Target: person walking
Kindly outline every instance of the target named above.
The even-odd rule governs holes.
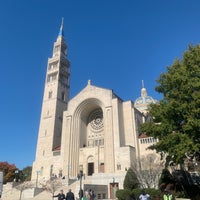
[[[52,196],[54,197],[58,197],[58,200],[65,200],[65,193],[64,195],[63,190],[60,190],[60,193],[56,195]]]
[[[66,200],[75,200],[74,194],[71,190],[70,188],[66,195]]]

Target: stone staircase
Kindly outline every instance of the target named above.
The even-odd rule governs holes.
[[[107,187],[107,189],[102,189],[100,192],[109,194],[106,194],[106,198],[110,196],[109,192],[109,188],[107,186],[114,180],[119,183],[120,188],[120,190],[122,185],[123,179],[120,177],[125,177],[118,174],[117,176],[115,173],[115,179],[113,178],[113,174],[107,174],[104,173],[100,174],[93,174],[93,176],[87,176],[83,178],[82,183],[82,189],[84,189],[84,186],[95,187],[98,185],[103,185]],[[27,189],[22,192],[21,200],[51,200],[52,198],[52,194],[46,191],[41,188],[34,188],[32,189]],[[65,194],[67,193],[70,188],[74,194],[76,199],[79,199],[80,181],[75,179],[70,179],[69,183],[66,179],[61,179],[62,185],[56,192],[55,194],[59,193],[59,192],[62,188]],[[3,186],[3,191],[1,200],[12,200],[19,199],[20,197],[20,191],[15,188],[14,188],[12,183],[7,184]],[[57,200],[56,197],[55,200]],[[99,200],[99,195],[98,198]]]
[[[41,188],[33,188],[31,189],[27,189],[22,192],[21,200],[48,200],[53,199],[52,196],[52,194],[46,191]],[[3,186],[3,191],[1,200],[10,200],[19,199],[20,197],[20,191],[13,187],[13,183],[7,183],[7,184]],[[55,194],[59,193],[59,192],[62,188],[65,194],[67,193],[70,188],[74,194],[76,199],[80,198],[78,197],[80,186],[80,181],[76,180],[71,180],[70,179],[69,184],[64,180],[62,180],[62,185],[55,193]],[[88,180],[84,180],[83,179],[82,184],[89,183],[91,183],[90,182],[89,178]]]

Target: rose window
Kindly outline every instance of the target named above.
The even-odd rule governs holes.
[[[98,109],[94,111],[90,114],[89,118],[89,122],[90,126],[93,131],[99,131],[103,129],[103,114],[101,109]]]

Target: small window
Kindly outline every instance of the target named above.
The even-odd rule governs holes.
[[[48,98],[51,99],[52,97],[52,93],[54,92],[50,91],[49,90]]]
[[[62,92],[61,97],[61,98],[64,102],[65,98],[65,94],[66,93]]]
[[[100,145],[104,145],[104,139],[100,139],[99,142]]]
[[[41,167],[40,174],[42,177],[43,175],[43,169],[45,168]]]
[[[121,165],[119,164],[117,164],[117,170],[121,170]]]
[[[51,76],[49,74],[47,77],[47,82],[50,82],[51,78]]]
[[[52,62],[54,63],[50,63],[48,66],[48,70],[51,70],[57,68],[57,62]]]
[[[56,80],[57,76],[57,74],[52,74],[52,81]]]
[[[99,146],[99,140],[95,140],[95,146]]]
[[[54,51],[55,52],[59,51],[60,50],[60,46],[56,45],[58,46],[55,46]]]
[[[53,64],[51,62],[48,67],[48,70],[51,70],[53,68]]]
[[[50,177],[52,177],[53,173],[53,165],[51,165],[50,168]]]

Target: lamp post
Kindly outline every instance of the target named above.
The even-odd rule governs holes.
[[[83,167],[81,166],[80,165],[78,177],[80,181],[80,185],[79,198],[81,200],[83,196],[82,182],[83,172]]]
[[[67,165],[67,174],[68,186],[69,184],[69,180],[70,180],[69,176],[69,172],[71,168],[71,165]]]
[[[15,172],[15,182],[18,182],[19,176],[19,170],[16,169]]]
[[[40,173],[40,171],[38,169],[36,172],[36,189],[38,186],[38,177]]]

